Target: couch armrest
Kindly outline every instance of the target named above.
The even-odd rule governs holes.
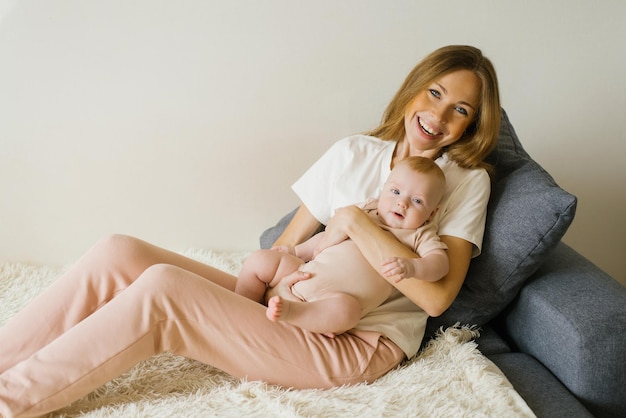
[[[560,243],[542,267],[531,277],[505,315],[506,331],[512,342],[519,350],[535,357],[548,369],[596,416],[617,416],[626,410],[626,398],[624,390],[626,386],[626,288],[564,243]]]

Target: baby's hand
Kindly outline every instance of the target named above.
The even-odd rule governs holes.
[[[415,272],[414,267],[411,259],[404,258],[400,257],[391,257],[383,261],[381,271],[384,277],[388,277],[397,276],[394,280],[395,284],[406,278],[415,277]]]
[[[280,246],[275,246],[270,249],[272,250],[296,256],[295,246],[282,245],[278,245]]]

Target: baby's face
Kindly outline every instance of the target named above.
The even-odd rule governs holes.
[[[432,217],[435,213],[443,192],[440,187],[434,175],[416,172],[406,165],[399,165],[394,168],[384,186],[379,199],[378,206],[379,217],[383,223],[392,228],[409,229],[417,229]]]

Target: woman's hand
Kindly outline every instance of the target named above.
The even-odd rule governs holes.
[[[298,270],[281,279],[276,286],[268,288],[265,293],[265,300],[266,306],[269,299],[274,296],[279,296],[286,300],[297,301],[303,301],[294,295],[293,294],[291,289],[298,281],[306,280],[312,277],[311,273]]]
[[[349,238],[347,231],[347,227],[354,219],[355,213],[360,214],[363,212],[356,206],[349,206],[337,209],[335,213],[326,226],[325,231],[325,235],[318,245],[314,252],[314,256],[318,254],[325,249],[332,246],[340,243]]]

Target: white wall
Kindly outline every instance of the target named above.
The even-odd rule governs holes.
[[[495,1],[319,0],[310,3],[285,0],[192,1],[140,0],[0,0],[0,259],[62,264],[75,259],[100,236],[113,231],[133,234],[173,249],[196,247],[230,250],[256,248],[260,231],[298,203],[288,187],[335,139],[373,127],[404,76],[419,59],[436,47],[454,42],[478,45],[493,60],[499,72],[504,105],[528,151],[567,189],[579,197],[578,214],[565,240],[620,281],[626,284],[626,222],[618,211],[626,205],[624,179],[625,131],[622,114],[626,107],[626,92],[622,75],[626,73],[625,33],[626,3],[619,0],[595,2],[565,0],[512,2]]]

